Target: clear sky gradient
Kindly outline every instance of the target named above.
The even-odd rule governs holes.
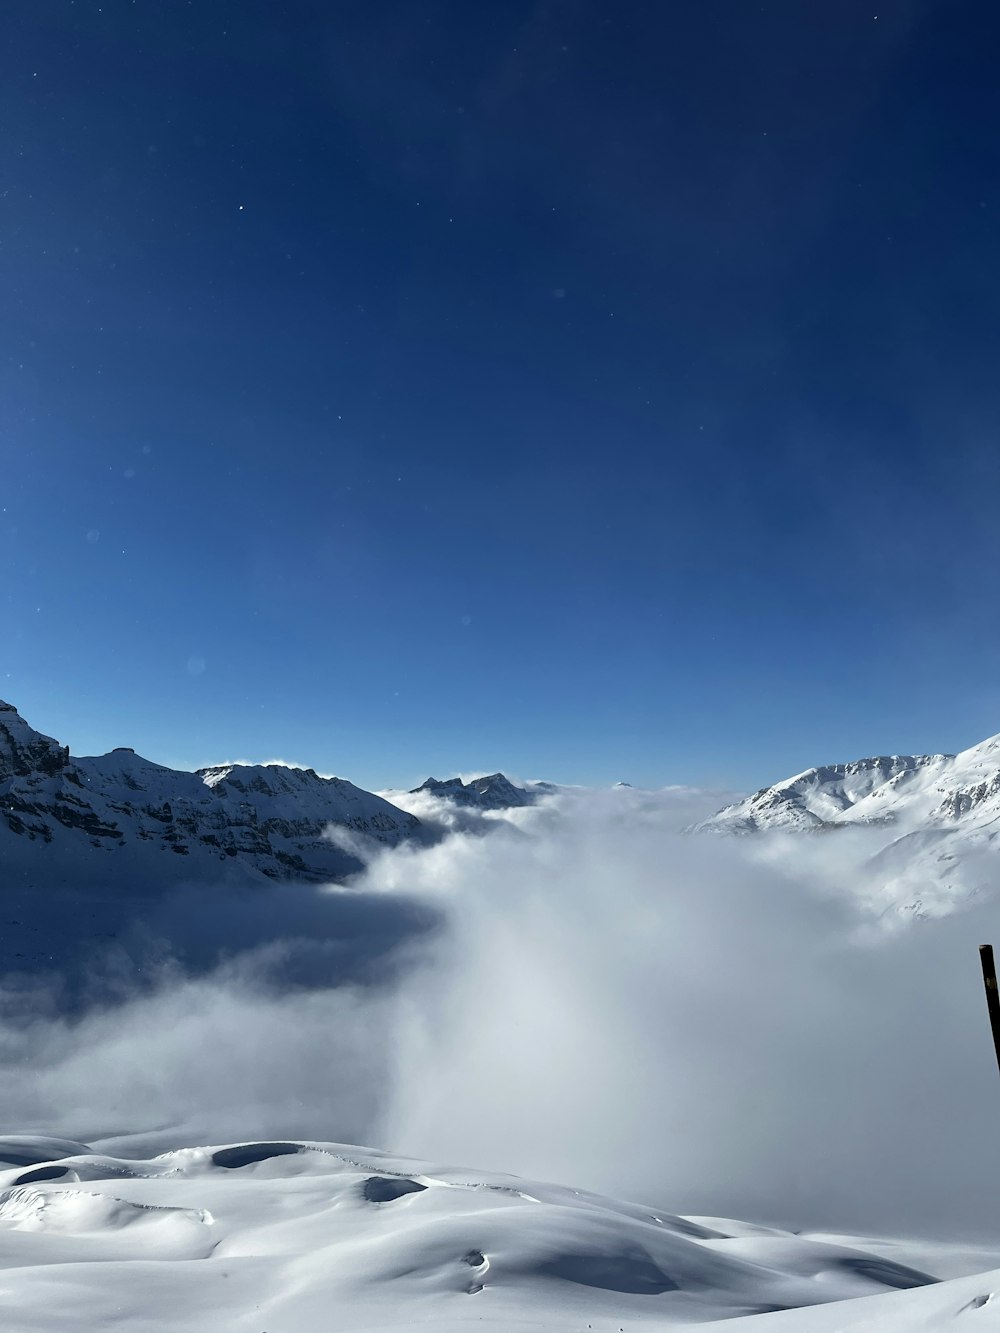
[[[1000,629],[997,612],[1000,370],[1000,12],[961,0],[686,2],[395,0],[10,0],[0,21],[0,550],[3,564],[0,691],[36,725],[86,754],[124,743],[171,765],[282,756],[374,786],[493,767],[563,781],[759,785],[812,764],[877,752],[957,749],[1000,729]]]

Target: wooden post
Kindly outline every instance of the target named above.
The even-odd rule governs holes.
[[[989,1015],[998,1067],[1000,1069],[1000,996],[994,959],[993,946],[984,944],[980,949],[980,954]]]

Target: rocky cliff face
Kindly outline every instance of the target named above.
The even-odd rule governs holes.
[[[69,747],[60,747],[56,741],[33,730],[20,716],[12,705],[0,699],[0,781],[37,774],[52,776],[65,770],[69,762]]]
[[[31,880],[41,866],[59,864],[61,878],[106,876],[112,881],[126,866],[131,877],[204,879],[225,878],[326,880],[340,878],[360,865],[349,844],[360,836],[391,845],[421,832],[417,818],[340,778],[322,778],[313,771],[273,766],[229,766],[188,773],[152,763],[124,747],[99,757],[75,758],[54,740],[34,730],[10,704],[0,703],[0,864]]]

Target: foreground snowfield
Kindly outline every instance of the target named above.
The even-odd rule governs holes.
[[[319,1333],[325,1330],[435,1328],[619,1330],[713,1324],[760,1333],[1000,1328],[1000,1271],[976,1272],[1000,1262],[1000,1254],[948,1246],[790,1233],[714,1218],[687,1218],[549,1184],[401,1159],[378,1151],[327,1143],[267,1143],[185,1148],[146,1158],[140,1138],[89,1146],[34,1136],[0,1138],[0,1325],[11,1333],[120,1330],[211,1330],[215,1333]]]

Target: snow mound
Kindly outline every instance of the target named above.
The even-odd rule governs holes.
[[[34,1166],[41,1163],[55,1162],[78,1153],[88,1153],[89,1149],[85,1145],[65,1139],[34,1135],[11,1136],[3,1135],[0,1139],[0,1172],[4,1166]]]
[[[911,1314],[983,1309],[995,1283],[974,1276],[946,1282],[876,1243],[797,1235],[714,1219],[691,1219],[558,1186],[408,1161],[372,1150],[320,1142],[261,1142],[180,1149],[142,1160],[101,1155],[81,1144],[56,1163],[67,1174],[25,1185],[20,1164],[0,1173],[0,1318],[13,1330],[179,1330],[328,1329],[334,1309],[338,1328],[464,1327],[537,1329],[622,1328],[639,1319],[659,1326],[703,1324],[750,1314],[759,1333],[773,1327],[768,1312],[798,1310],[795,1324],[775,1323],[773,1329],[930,1328],[938,1324],[905,1322]],[[33,1143],[39,1153],[51,1151],[55,1141],[22,1137],[5,1141],[8,1152]]]

